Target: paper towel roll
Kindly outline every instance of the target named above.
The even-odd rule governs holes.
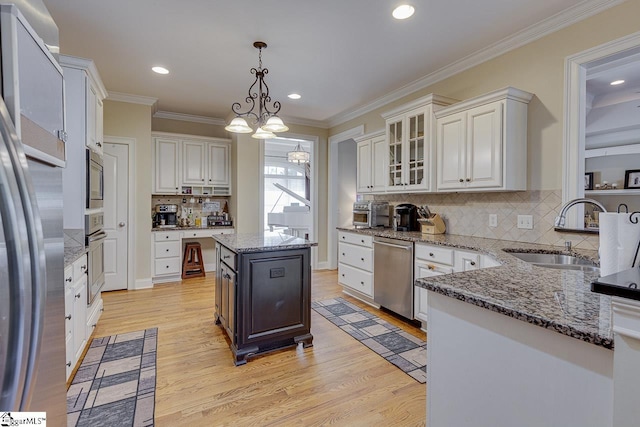
[[[630,222],[630,214],[619,214],[618,233],[618,241],[620,253],[618,261],[618,271],[632,268],[636,249],[640,240],[640,224],[634,224]]]
[[[620,221],[619,214],[615,213],[599,213],[599,244],[600,266],[600,272],[601,276],[609,275],[618,272],[618,262],[620,245],[619,244],[619,235],[618,230]]]

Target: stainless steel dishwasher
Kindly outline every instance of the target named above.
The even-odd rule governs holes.
[[[374,301],[384,307],[409,319],[413,319],[413,242],[399,240],[380,237],[374,237]]]

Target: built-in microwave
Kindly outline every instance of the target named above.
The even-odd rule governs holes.
[[[86,209],[103,208],[104,188],[104,179],[103,160],[99,154],[89,149],[86,149],[87,167],[87,182]]]

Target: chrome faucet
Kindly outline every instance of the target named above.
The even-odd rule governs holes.
[[[554,226],[558,228],[563,228],[565,224],[566,214],[569,208],[577,204],[583,203],[584,204],[591,204],[595,206],[603,212],[607,212],[606,208],[599,202],[593,199],[583,198],[578,198],[570,201],[563,205],[558,216],[556,217]]]

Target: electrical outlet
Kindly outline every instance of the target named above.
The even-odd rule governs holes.
[[[496,227],[498,226],[497,215],[498,214],[489,214],[489,226],[492,227]]]
[[[517,218],[517,228],[522,229],[533,229],[533,219],[532,215],[518,215]]]

